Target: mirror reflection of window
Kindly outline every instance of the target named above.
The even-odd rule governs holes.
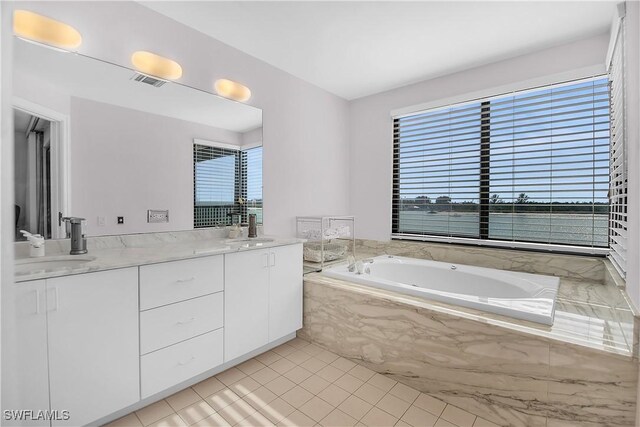
[[[258,223],[263,223],[262,176],[262,146],[258,146],[244,151],[246,158],[246,166],[247,170],[246,174],[247,200],[247,214],[256,214]]]
[[[262,146],[243,149],[242,147],[232,148],[225,144],[216,145],[204,145],[195,143],[193,152],[194,172],[194,228],[231,225],[239,219],[242,224],[248,223],[248,214],[256,214],[258,223],[262,223]]]

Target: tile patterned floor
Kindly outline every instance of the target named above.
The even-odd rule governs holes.
[[[106,427],[137,427],[228,426],[251,427],[274,426],[301,426],[344,427],[348,426],[451,427],[492,427],[496,425],[459,408],[455,407],[377,373],[301,339],[297,338],[193,386],[110,423]]]

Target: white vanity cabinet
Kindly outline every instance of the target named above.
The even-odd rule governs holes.
[[[225,362],[230,361],[295,331],[302,327],[302,244],[290,245],[230,254],[225,255]]]
[[[224,335],[225,345],[224,357],[225,363],[268,343],[268,320],[269,274],[269,251],[254,250],[225,255],[225,331]]]
[[[140,338],[141,398],[146,398],[207,371],[215,368],[223,363],[224,264],[222,255],[140,266]]]
[[[8,327],[11,336],[2,338],[8,345],[3,362],[8,368],[3,383],[3,409],[69,412],[71,418],[28,422],[11,421],[9,425],[50,426],[80,426],[103,421],[115,413],[149,398],[186,384],[207,372],[215,373],[262,347],[270,345],[302,328],[302,244],[292,244],[160,263],[16,283],[11,292],[13,313],[2,313],[15,324]]]
[[[115,270],[16,283],[13,289],[14,307],[11,343],[7,362],[12,369],[5,370],[10,378],[3,378],[4,409],[43,411],[58,411],[58,418],[64,418],[62,411],[69,411],[70,419],[40,420],[32,422],[10,421],[9,425],[78,426],[87,424],[137,402],[139,398],[138,281],[138,268],[134,267]]]
[[[3,322],[13,318],[10,325],[3,325],[3,334],[12,336],[3,336],[3,341],[6,345],[3,349],[3,363],[13,368],[4,370],[2,379],[3,397],[3,409],[14,410],[28,409],[35,410],[49,410],[49,394],[47,348],[47,334],[45,296],[45,279],[14,284],[11,295],[14,304],[5,304],[5,307],[12,307],[14,311],[11,315],[4,314]],[[45,420],[30,421],[26,420],[11,420],[6,423],[18,426],[49,426],[49,421]]]
[[[270,251],[269,288],[269,341],[274,341],[302,328],[303,304],[303,283],[302,244],[275,247]]]
[[[122,269],[56,278],[46,280],[48,331],[48,346],[51,410],[69,410],[71,417],[68,421],[52,421],[53,426],[63,425],[74,426],[84,425],[137,402],[139,398],[138,281],[138,268]]]

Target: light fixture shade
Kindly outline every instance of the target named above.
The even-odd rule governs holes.
[[[215,82],[215,89],[217,93],[221,96],[238,101],[243,102],[248,100],[251,96],[251,92],[249,88],[239,83],[226,79],[220,79]]]
[[[176,61],[145,51],[135,51],[131,58],[132,63],[135,68],[142,73],[155,77],[167,80],[174,80],[179,79],[182,75],[182,67]]]
[[[13,16],[13,24],[14,34],[21,38],[43,44],[53,47],[68,50],[73,50],[80,46],[82,39],[81,35],[76,29],[69,25],[27,10],[15,10]]]

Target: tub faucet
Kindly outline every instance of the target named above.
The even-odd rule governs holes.
[[[70,254],[73,255],[85,254],[88,252],[86,246],[86,239],[83,230],[83,223],[85,220],[84,218],[74,217],[65,217],[60,219],[69,224],[71,229],[71,247]]]
[[[354,256],[350,254],[347,257],[347,263],[348,261],[347,270],[350,272],[355,272],[355,266],[356,260]]]

